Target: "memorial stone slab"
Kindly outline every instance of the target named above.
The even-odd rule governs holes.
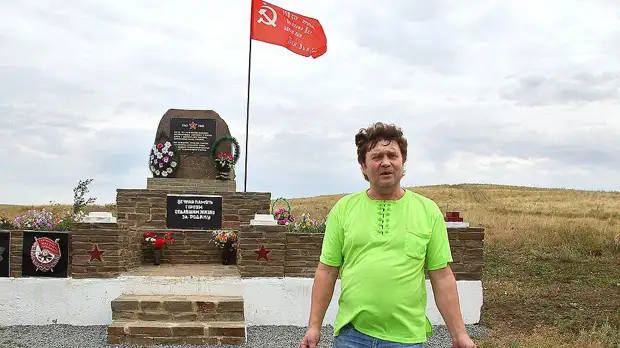
[[[11,235],[10,231],[0,231],[0,277],[9,277],[10,273],[10,241]]]
[[[167,194],[167,214],[166,218],[167,222],[167,228],[178,229],[187,229],[216,230],[222,228],[222,196],[216,195],[198,195],[176,194]]]
[[[69,236],[67,232],[33,231],[24,231],[23,235],[22,268],[22,277],[48,277],[63,278],[68,276],[69,240]]]
[[[218,173],[211,155],[211,150],[214,143],[220,136],[231,136],[227,123],[214,110],[195,110],[169,109],[162,117],[159,123],[155,139],[155,144],[160,139],[167,139],[173,144],[180,156],[179,161],[179,167],[174,176],[175,178],[198,179],[216,179]],[[218,147],[217,151],[225,151],[229,153],[233,152],[233,145],[228,142],[223,142]]]
[[[254,219],[250,219],[250,225],[274,226],[277,225],[277,221],[275,220],[273,215],[269,214],[257,214],[259,213],[255,214]]]
[[[117,222],[117,218],[113,216],[114,215],[110,212],[90,212],[90,213],[82,218],[81,222],[86,223],[115,223]]]

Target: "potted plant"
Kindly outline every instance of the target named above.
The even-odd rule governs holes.
[[[222,230],[217,230],[212,232],[212,241],[218,248],[222,250],[222,265],[236,264],[236,251],[238,243],[237,235],[234,231]]]
[[[160,265],[162,256],[163,250],[167,245],[174,243],[175,239],[171,237],[171,232],[166,233],[164,237],[159,237],[151,231],[144,234],[145,241],[150,243],[153,247],[154,265]]]

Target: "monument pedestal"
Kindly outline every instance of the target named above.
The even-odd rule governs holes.
[[[186,193],[190,192],[195,193],[208,193],[227,192],[232,193],[236,192],[236,181],[232,180],[226,181],[214,179],[206,179],[170,178],[147,178],[147,190],[157,190],[169,192]]]

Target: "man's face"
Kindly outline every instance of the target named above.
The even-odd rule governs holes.
[[[373,149],[367,152],[365,164],[361,168],[368,178],[371,184],[381,187],[392,187],[399,184],[403,173],[403,158],[398,144],[394,141],[386,141],[380,140]]]

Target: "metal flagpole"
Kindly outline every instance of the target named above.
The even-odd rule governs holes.
[[[247,92],[246,115],[246,123],[245,146],[245,156],[244,179],[244,192],[247,192],[248,163],[248,149],[249,127],[249,118],[250,96],[251,67],[252,41],[252,26],[253,6],[253,2],[254,1],[250,0],[251,4],[250,23],[249,48],[248,57],[248,64],[247,87]]]

